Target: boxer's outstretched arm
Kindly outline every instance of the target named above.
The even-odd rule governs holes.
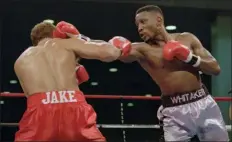
[[[136,61],[137,61],[143,57],[142,53],[141,52],[141,47],[142,49],[144,45],[143,44],[145,43],[132,43],[132,49],[128,56],[123,56],[119,57],[119,60],[125,63],[130,63]]]
[[[115,60],[119,58],[120,55],[121,57],[121,50],[106,42],[101,42],[97,43],[93,42],[88,42],[81,40],[73,38],[68,38],[70,39],[63,39],[58,41],[61,45],[69,50],[73,51],[77,56],[82,58],[89,59],[95,59],[100,60],[104,62],[110,62]]]
[[[217,61],[210,53],[210,52],[205,49],[200,41],[197,37],[192,34],[189,34],[189,36],[191,43],[191,47],[193,51],[194,54],[201,57],[201,61],[199,66],[198,68],[204,73],[211,75],[219,75],[220,71],[220,67]]]
[[[81,34],[80,33],[81,37],[83,37],[83,39],[89,39],[89,42],[102,43],[107,42],[102,40],[91,39],[88,37]],[[66,33],[68,37],[73,38],[77,38],[78,36],[79,35],[69,34],[71,33]]]

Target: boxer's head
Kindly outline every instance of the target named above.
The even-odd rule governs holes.
[[[136,11],[135,22],[138,28],[138,32],[139,32],[141,38],[146,42],[156,38],[160,33],[164,26],[163,15],[162,10],[157,6],[152,5],[148,5],[140,8]]]
[[[36,46],[42,39],[47,38],[52,38],[52,34],[54,29],[55,29],[55,27],[52,23],[46,22],[42,22],[40,23],[36,25],[35,25],[31,31],[31,39],[33,46]]]

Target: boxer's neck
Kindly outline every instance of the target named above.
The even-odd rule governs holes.
[[[154,37],[156,38],[153,39],[154,44],[161,46],[161,47],[165,45],[163,44],[166,44],[167,41],[171,40],[171,38],[169,34],[165,29],[163,26],[160,30],[158,35]]]
[[[38,44],[38,46],[41,46],[47,43],[51,38],[45,38],[41,40]]]

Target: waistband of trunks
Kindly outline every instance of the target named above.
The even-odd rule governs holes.
[[[162,95],[161,98],[163,107],[170,107],[182,105],[194,102],[206,97],[206,96],[210,94],[209,93],[205,85],[202,84],[202,85],[200,89],[189,92],[179,94],[169,95]]]

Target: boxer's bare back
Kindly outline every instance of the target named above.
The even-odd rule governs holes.
[[[133,50],[131,56],[126,58],[121,58],[121,61],[126,62],[128,62],[137,61],[143,68],[147,72],[160,88],[163,95],[171,95],[171,94],[187,92],[195,90],[200,88],[201,86],[201,81],[200,76],[197,69],[183,62],[176,59],[172,61],[168,61],[164,60],[162,56],[163,52],[163,45],[160,46],[156,45],[150,45],[146,43],[134,43],[132,47]],[[185,38],[185,34],[171,34],[170,36],[175,40],[180,42],[188,47],[190,47],[190,40],[189,42],[187,38]]]
[[[86,43],[83,41],[76,39],[73,38],[69,39],[44,39],[39,42],[37,46],[28,48],[26,51],[24,51],[16,61],[14,66],[15,72],[19,80],[23,90],[26,96],[36,93],[52,91],[67,90],[77,90],[79,89],[75,71],[76,65],[79,58],[93,59],[97,59],[105,62],[109,62],[117,59],[121,53],[121,51],[113,46],[109,44],[103,43],[96,44],[92,43]]]
[[[69,51],[64,48],[57,47],[60,46],[53,41],[55,40],[49,40],[47,39],[40,42],[38,46],[28,48],[17,60],[15,64],[15,71],[19,79],[21,85],[26,95],[30,95],[35,93],[42,92],[58,90],[79,90],[75,76],[76,59],[77,59],[74,53]]]

